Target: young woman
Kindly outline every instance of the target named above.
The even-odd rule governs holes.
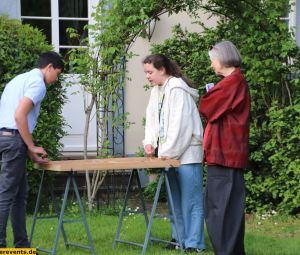
[[[203,130],[202,125],[195,101],[198,97],[198,93],[196,89],[190,87],[189,82],[183,77],[177,65],[162,54],[155,54],[146,57],[143,62],[145,74],[152,88],[149,103],[146,112],[145,139],[143,141],[145,154],[149,156],[154,155],[155,149],[158,149],[158,157],[163,158],[174,158],[180,160],[182,166],[170,170],[168,174],[179,230],[178,231],[182,241],[186,252],[201,252],[205,249],[203,225],[204,221],[203,204],[202,177],[203,173],[201,164],[202,160],[202,140]],[[177,242],[177,234],[175,230],[174,222],[171,217],[172,225],[172,242]],[[176,245],[169,245],[166,247],[176,249]]]
[[[199,111],[207,121],[207,125],[205,131],[203,144],[204,152],[204,157],[208,167],[205,201],[205,217],[207,229],[216,255],[244,255],[244,228],[245,224],[244,219],[245,195],[244,178],[243,168],[247,166],[248,158],[250,99],[247,83],[239,68],[241,64],[241,57],[239,52],[232,42],[228,41],[223,41],[213,46],[209,53],[212,67],[217,75],[225,77],[206,93],[200,100]]]

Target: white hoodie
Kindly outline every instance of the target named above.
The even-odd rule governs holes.
[[[146,111],[146,115],[145,138],[143,142],[144,146],[149,144],[156,148],[158,138],[159,136],[159,147],[158,156],[161,157],[180,159],[181,164],[201,163],[203,158],[202,144],[203,138],[203,128],[197,107],[195,101],[198,97],[198,91],[190,87],[180,78],[172,77],[163,87],[157,86],[153,87],[151,93],[148,105]],[[164,99],[159,122],[159,95],[161,90],[164,90]]]

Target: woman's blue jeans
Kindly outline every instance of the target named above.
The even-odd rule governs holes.
[[[173,168],[168,171],[168,174],[170,185],[178,226],[178,230],[185,248],[194,248],[205,249],[204,236],[204,219],[203,196],[203,170],[201,164],[185,164],[177,168]],[[172,238],[177,240],[175,224],[172,216],[171,215],[172,231]]]
[[[6,247],[6,229],[9,215],[10,215],[14,238],[14,246],[17,248],[30,247],[27,235],[26,226],[26,207],[28,190],[27,175],[26,170],[27,148],[19,134],[13,134],[15,135],[5,136],[0,135],[0,162],[1,166],[0,177],[0,247]]]

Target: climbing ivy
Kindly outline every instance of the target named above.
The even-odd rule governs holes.
[[[146,28],[152,20],[158,20],[160,15],[167,12],[171,13],[186,10],[192,11],[195,7],[196,1],[169,1],[137,0],[133,1],[113,0],[104,0],[99,3],[92,16],[95,23],[87,26],[91,40],[81,40],[80,35],[73,29],[68,29],[69,36],[73,39],[77,39],[83,47],[78,49],[74,49],[70,52],[69,61],[69,66],[71,73],[75,73],[84,89],[91,96],[91,100],[85,104],[85,111],[86,115],[84,141],[84,158],[87,158],[87,136],[93,107],[96,106],[97,122],[100,129],[99,145],[99,151],[98,153],[100,157],[108,157],[111,153],[109,139],[109,131],[106,123],[109,121],[113,127],[117,126],[127,128],[130,124],[127,120],[127,113],[120,112],[118,103],[125,85],[125,65],[127,60],[134,55],[129,49],[138,36],[144,37],[147,36]],[[101,176],[99,171],[92,174],[92,176],[86,171],[87,193],[89,208],[92,209],[92,205],[98,189],[104,179],[105,174]]]
[[[247,211],[269,210],[275,209],[294,214],[299,213],[300,195],[299,166],[299,104],[300,100],[299,91],[299,57],[300,51],[293,38],[293,32],[288,29],[287,25],[281,18],[287,15],[291,7],[288,0],[244,0],[240,1],[226,0],[208,0],[204,1],[196,0],[132,0],[128,1],[120,0],[102,0],[96,8],[93,16],[95,21],[93,25],[88,26],[89,32],[93,39],[93,43],[85,43],[87,47],[71,57],[71,66],[82,74],[82,82],[98,101],[100,106],[104,108],[104,113],[116,107],[111,100],[116,97],[125,84],[125,73],[124,64],[134,53],[130,51],[130,47],[139,36],[145,37],[147,25],[152,20],[159,20],[159,16],[164,13],[170,14],[185,11],[193,15],[204,30],[202,33],[191,33],[184,31],[179,27],[174,28],[173,37],[167,40],[161,45],[153,46],[153,52],[162,52],[175,59],[184,70],[186,74],[194,83],[199,85],[200,94],[204,93],[203,87],[205,83],[219,80],[210,70],[207,52],[210,46],[221,40],[226,39],[233,41],[240,50],[243,57],[243,64],[242,69],[250,86],[252,101],[250,144],[250,165],[246,172],[247,202]],[[200,10],[218,18],[218,24],[214,29],[206,28]],[[119,125],[128,126],[125,113],[119,121],[112,121]]]
[[[299,84],[300,54],[299,48],[296,44],[293,35],[293,31],[289,31],[287,24],[281,18],[287,14],[290,7],[287,0],[243,1],[226,1],[206,1],[209,3],[203,8],[219,18],[218,25],[213,29],[205,28],[203,23],[204,33],[191,33],[184,31],[179,27],[174,27],[173,36],[160,45],[153,45],[152,52],[162,52],[174,58],[198,87],[201,94],[205,93],[203,86],[209,82],[219,80],[212,72],[209,66],[209,61],[207,52],[210,46],[219,41],[225,39],[233,41],[240,50],[243,58],[242,69],[249,84],[252,99],[251,114],[250,149],[250,164],[246,172],[247,212],[273,210],[279,210],[285,213],[298,214],[300,210],[300,131],[299,124],[300,88]]]

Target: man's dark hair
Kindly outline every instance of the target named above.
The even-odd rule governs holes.
[[[39,68],[41,69],[46,67],[47,65],[52,64],[55,69],[61,69],[63,73],[64,67],[64,63],[60,55],[57,53],[53,51],[49,51],[49,52],[42,53],[39,58],[37,62],[37,68]]]

